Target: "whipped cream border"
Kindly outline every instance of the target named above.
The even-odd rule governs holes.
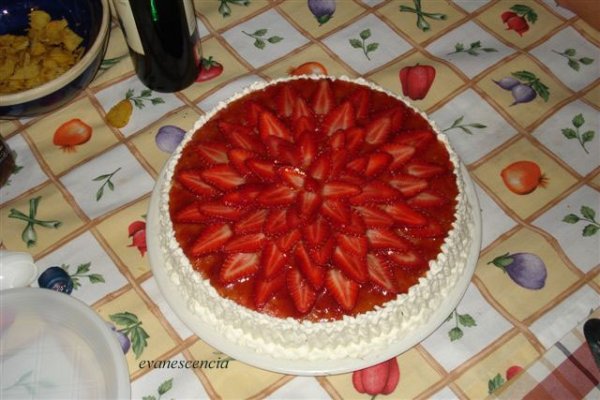
[[[189,309],[204,323],[208,324],[231,342],[277,359],[300,360],[334,360],[346,358],[364,358],[373,353],[382,351],[426,323],[463,274],[472,240],[473,219],[471,206],[465,193],[465,186],[458,157],[451,147],[446,136],[440,132],[435,123],[403,97],[382,88],[362,78],[352,79],[345,76],[337,77],[314,75],[281,78],[266,82],[257,82],[247,87],[199,118],[167,162],[164,173],[164,183],[160,191],[159,207],[160,223],[159,239],[164,257],[164,266],[171,281],[181,289],[181,293]],[[172,223],[169,217],[169,195],[174,171],[183,149],[201,127],[228,104],[254,91],[261,90],[271,85],[296,79],[311,79],[318,80],[324,78],[352,82],[386,94],[401,101],[428,121],[437,136],[446,146],[457,178],[458,193],[455,220],[437,258],[429,263],[430,270],[406,293],[368,312],[354,316],[346,316],[341,320],[316,322],[277,318],[243,307],[232,300],[221,297],[208,281],[195,271],[176,240]]]

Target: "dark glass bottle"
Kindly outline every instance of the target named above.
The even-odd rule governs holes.
[[[194,82],[199,72],[200,52],[200,43],[192,0],[113,0],[127,42],[136,72],[141,81],[150,89],[160,92],[174,92],[184,89]]]

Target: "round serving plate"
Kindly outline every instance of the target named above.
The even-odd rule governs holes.
[[[212,326],[206,324],[199,317],[189,310],[179,288],[172,283],[166,271],[159,241],[159,208],[160,192],[164,182],[165,170],[160,173],[151,197],[147,218],[147,243],[150,265],[160,290],[179,318],[201,339],[214,348],[240,361],[262,369],[285,374],[312,376],[340,374],[365,368],[399,355],[419,343],[436,330],[447,318],[462,298],[470,282],[478,259],[481,242],[481,214],[474,186],[465,167],[461,163],[461,168],[465,183],[465,192],[472,207],[473,228],[468,230],[473,235],[463,274],[442,304],[430,318],[427,323],[405,335],[384,351],[371,354],[364,358],[346,358],[331,360],[316,360],[276,358],[263,354],[229,341]]]

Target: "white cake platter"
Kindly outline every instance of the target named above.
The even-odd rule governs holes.
[[[384,351],[374,353],[364,358],[346,358],[331,360],[315,360],[276,358],[263,354],[229,341],[212,326],[206,324],[199,317],[189,310],[179,288],[173,284],[167,273],[159,241],[159,206],[160,192],[164,182],[165,170],[160,173],[151,197],[147,218],[147,243],[150,265],[159,288],[168,303],[180,319],[201,339],[209,345],[235,359],[255,367],[274,372],[286,374],[306,376],[319,376],[345,373],[365,368],[397,356],[415,346],[436,330],[449,316],[461,300],[472,278],[479,255],[481,243],[481,214],[473,182],[469,176],[465,166],[460,164],[465,184],[465,192],[472,206],[472,218],[473,228],[468,230],[472,234],[471,244],[463,273],[456,285],[449,293],[446,299],[426,323],[414,330],[409,332]]]

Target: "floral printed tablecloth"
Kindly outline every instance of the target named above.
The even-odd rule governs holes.
[[[148,91],[135,76],[119,24],[113,23],[109,48],[99,75],[81,96],[59,110],[39,118],[0,122],[0,132],[16,156],[16,167],[8,185],[0,189],[1,248],[32,253],[41,271],[51,266],[62,266],[76,283],[72,295],[90,305],[123,336],[134,398],[368,398],[379,392],[378,398],[483,398],[491,394],[501,398],[598,398],[600,376],[578,327],[600,306],[600,172],[600,33],[552,0],[422,0],[338,0],[334,6],[308,7],[316,1],[195,0],[205,62],[200,81],[179,93],[165,94]],[[159,291],[148,262],[145,238],[145,218],[153,185],[168,155],[168,146],[155,138],[161,130],[187,131],[199,117],[222,100],[251,83],[284,76],[308,61],[334,75],[363,77],[397,93],[413,96],[415,105],[425,111],[447,135],[474,180],[483,218],[482,248],[475,272],[464,298],[445,322],[427,339],[377,370],[322,377],[287,376],[254,368],[226,356],[197,338],[176,316]],[[197,368],[158,368],[151,361],[200,361]],[[436,73],[414,78],[400,70],[418,65]],[[368,372],[374,378],[366,387],[362,379]],[[561,369],[568,360],[572,369]]]

